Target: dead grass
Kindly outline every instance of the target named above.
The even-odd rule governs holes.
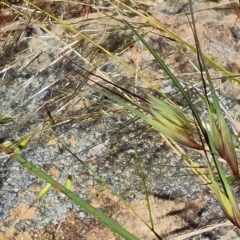
[[[174,72],[189,89],[200,89],[199,81],[200,76],[196,69],[197,61],[194,54],[161,31],[157,30],[149,23],[145,13],[150,9],[151,1],[124,1],[125,6],[116,1],[75,2],[57,1],[5,1],[1,3],[0,22],[0,68],[1,80],[0,87],[3,92],[10,91],[11,86],[18,89],[8,101],[12,103],[17,102],[10,113],[7,107],[2,109],[4,115],[13,117],[12,123],[7,124],[12,129],[4,132],[3,137],[15,139],[17,130],[28,127],[28,131],[33,133],[32,144],[36,146],[39,144],[54,145],[61,151],[58,138],[71,129],[78,120],[82,123],[91,123],[106,116],[115,116],[119,119],[126,115],[125,110],[111,103],[102,96],[91,96],[93,87],[103,83],[108,88],[112,83],[116,84],[113,89],[118,90],[117,85],[143,97],[149,92],[156,93],[159,88],[165,89],[165,94],[181,105],[182,109],[186,107],[178,93],[172,86],[169,91],[170,82],[156,64],[148,51],[144,49],[125,25],[123,20],[132,23],[145,37],[159,53]],[[166,240],[187,232],[181,239],[205,231],[198,228],[205,226],[196,220],[198,211],[204,207],[202,202],[185,199],[163,200],[151,197],[151,203],[156,222],[156,227]],[[48,226],[43,230],[35,230],[26,237],[26,232],[17,232],[18,239],[49,239],[65,237],[69,239],[77,239],[75,233],[79,233],[80,239],[119,239],[115,235],[107,230],[100,224],[94,220],[82,222],[70,214],[57,226]],[[92,204],[99,208],[103,206],[105,211],[130,231],[137,234],[142,239],[154,239],[144,224],[133,217],[111,194],[104,196],[94,196]],[[168,26],[172,25],[178,36],[188,39],[192,37],[188,24],[185,20],[159,12],[155,17],[163,24]],[[136,120],[132,117],[119,127],[111,126],[108,133],[109,139],[113,137],[117,139],[129,134],[127,127]],[[144,200],[136,200],[133,204],[134,209],[143,216],[147,215]],[[0,237],[5,239],[15,234],[15,230],[10,229]],[[109,157],[122,148],[121,143],[108,152]],[[161,139],[157,144],[162,147],[166,144],[173,144]],[[198,26],[201,32],[205,31],[206,25],[200,22]],[[218,71],[213,71],[214,78],[223,77]],[[33,84],[32,91],[26,99],[19,97],[30,91]],[[18,78],[27,78],[24,83],[16,84]],[[77,140],[73,137],[68,140],[71,145],[75,144]],[[88,163],[98,163],[97,158],[92,157]],[[41,85],[36,81],[50,79]],[[147,128],[139,129],[139,135],[145,132]],[[189,226],[189,220],[196,222],[193,227]],[[208,44],[206,36],[203,36],[204,45]],[[219,222],[208,229],[219,227]],[[169,211],[159,213],[159,208]],[[239,96],[238,89],[236,95],[230,94],[235,98]],[[61,127],[65,125],[64,130],[55,131]],[[230,39],[223,37],[226,44]],[[218,54],[219,61],[223,61],[222,57]],[[38,99],[43,94],[44,101]],[[183,214],[170,214],[175,211]],[[108,79],[109,83],[105,84],[104,79]],[[185,209],[191,205],[193,209]],[[176,146],[177,152],[182,153]]]

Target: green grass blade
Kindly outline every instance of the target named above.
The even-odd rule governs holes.
[[[84,200],[82,199],[76,194],[72,192],[68,189],[53,179],[48,175],[38,168],[19,155],[17,154],[13,154],[13,156],[20,164],[38,177],[44,180],[56,189],[60,191],[68,197],[73,202],[80,207],[85,211],[96,218],[104,224],[114,232],[118,233],[121,236],[125,239],[132,240],[138,240],[138,238],[119,225],[119,224],[114,221],[109,217],[97,209],[93,207]]]

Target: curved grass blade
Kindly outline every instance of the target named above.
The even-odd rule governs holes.
[[[74,193],[53,179],[48,175],[40,169],[23,158],[19,155],[15,153],[13,153],[12,157],[17,161],[25,168],[27,169],[35,175],[40,178],[44,180],[52,186],[64,194],[73,202],[80,207],[85,211],[100,221],[113,231],[117,233],[125,239],[132,240],[139,240],[138,238],[129,232],[121,226],[99,210],[93,207],[84,200]]]

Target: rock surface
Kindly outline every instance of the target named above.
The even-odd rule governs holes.
[[[5,60],[1,65],[0,103],[2,114],[7,114],[14,119],[13,123],[1,125],[0,130],[3,141],[19,138],[25,134],[32,132],[36,133],[28,147],[21,152],[22,156],[45,171],[63,184],[69,175],[73,176],[73,190],[95,207],[104,211],[141,239],[155,239],[151,232],[126,209],[115,196],[94,178],[79,160],[86,163],[103,178],[115,192],[131,203],[134,209],[145,219],[148,213],[145,206],[143,186],[135,157],[135,147],[144,166],[156,230],[166,239],[179,239],[182,234],[191,232],[224,219],[221,210],[206,186],[186,167],[181,156],[177,155],[164,138],[141,122],[135,119],[94,89],[91,82],[85,83],[87,76],[101,84],[101,79],[91,76],[81,66],[99,65],[96,74],[108,78],[124,87],[133,90],[144,89],[149,85],[142,82],[117,63],[99,52],[92,56],[87,46],[78,41],[72,45],[71,35],[61,26],[54,24],[49,32],[44,27],[31,24],[32,33],[25,33],[16,45],[3,46],[7,49],[0,57]],[[70,202],[64,196],[53,189],[40,201],[31,206],[37,195],[45,185],[16,162],[10,161],[2,168],[0,196],[0,239],[33,239],[89,239],[120,239]],[[239,74],[239,39],[239,25],[234,10],[228,7],[229,1],[223,0],[220,5],[195,0],[194,4],[196,23],[202,51],[235,75]],[[87,26],[79,24],[78,28],[88,33],[111,51],[119,55],[125,61],[150,78],[155,85],[161,88],[162,92],[183,104],[176,89],[146,50],[137,43],[133,45],[133,34],[121,25],[116,29],[116,21],[110,19],[104,23],[114,27],[107,32],[109,37],[103,41],[102,37],[106,32],[106,27],[93,20],[97,13],[93,11],[87,18],[94,18]],[[201,89],[200,76],[197,70],[197,61],[193,54],[155,29],[146,35],[147,39],[185,85]],[[175,1],[155,1],[153,8],[147,0],[144,6],[164,26],[189,43],[194,44],[192,31],[184,12],[189,10],[186,0],[179,3]],[[189,237],[189,239],[217,239],[221,236],[225,239],[238,239],[237,233],[229,230],[234,228],[229,224]],[[224,104],[229,107],[239,99],[239,85],[227,79],[222,86],[218,81],[215,86],[220,88],[219,93],[225,95]],[[56,131],[51,130],[47,121],[49,118],[48,109],[58,122]],[[56,142],[56,138],[78,156],[78,160],[66,150],[61,153]],[[135,23],[145,22],[142,17],[125,17]],[[191,156],[204,164],[201,154],[188,152]],[[209,66],[213,78],[224,76]],[[239,108],[236,104],[232,110],[239,116]],[[90,60],[88,64],[82,57],[88,55]],[[3,161],[7,157],[2,155]],[[101,9],[107,10],[110,6]]]

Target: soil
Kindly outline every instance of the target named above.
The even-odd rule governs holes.
[[[23,17],[11,15],[13,10],[5,5],[0,15],[0,22],[1,72],[0,94],[1,114],[11,116],[14,121],[0,126],[1,141],[20,138],[28,133],[37,132],[32,138],[28,147],[21,152],[24,157],[42,169],[63,184],[69,175],[74,176],[72,189],[96,208],[101,210],[141,239],[157,239],[145,224],[140,220],[113,194],[95,179],[69,152],[61,150],[61,144],[68,146],[78,157],[103,177],[112,189],[129,203],[135,211],[150,225],[143,186],[139,173],[135,156],[135,148],[144,165],[155,231],[165,239],[239,239],[238,231],[223,217],[221,209],[206,185],[201,182],[185,165],[181,156],[177,155],[167,140],[125,111],[92,87],[104,83],[100,76],[144,96],[149,90],[149,78],[153,85],[178,103],[183,109],[186,105],[175,87],[147,50],[136,41],[132,33],[123,23],[116,20],[117,17],[141,25],[146,39],[170,67],[197,100],[197,94],[189,89],[202,89],[201,77],[197,69],[198,63],[194,54],[161,31],[145,26],[146,19],[135,14],[118,15],[118,9],[106,1],[98,1],[94,9],[77,1],[70,3],[33,1],[40,7],[74,25],[80,31],[87,34],[101,45],[130,65],[133,69],[138,70],[145,82],[110,57],[86,42],[83,36],[76,38],[76,32],[71,32],[65,25],[54,23],[44,25],[44,19],[37,11],[34,16],[43,21],[42,25],[33,21],[26,29],[27,23]],[[16,162],[12,161],[2,166],[0,198],[0,239],[117,239],[121,238],[66,199],[62,194],[52,189],[42,200],[34,204],[34,200],[45,184],[28,172]],[[239,19],[227,0],[222,0],[220,4],[195,0],[194,5],[197,31],[201,47],[203,52],[235,75],[239,74],[240,65],[239,36]],[[161,25],[191,44],[195,44],[191,27],[185,13],[189,11],[188,1],[165,1],[136,1],[140,11],[151,13]],[[238,84],[231,79],[227,79],[221,71],[215,69],[209,64],[210,75],[216,79],[215,86],[226,107],[231,108],[236,116],[240,115],[238,103],[240,88]],[[190,155],[202,164],[206,164],[199,153],[189,151]],[[12,7],[23,11],[25,4],[21,1],[12,3]],[[57,122],[56,130],[52,129],[48,120],[52,114]],[[96,69],[95,76],[80,67]],[[11,36],[13,40],[5,41],[6,36]],[[113,14],[115,18],[107,18],[107,14]],[[126,1],[126,5],[131,5],[130,1]],[[208,227],[215,224],[215,228]]]

